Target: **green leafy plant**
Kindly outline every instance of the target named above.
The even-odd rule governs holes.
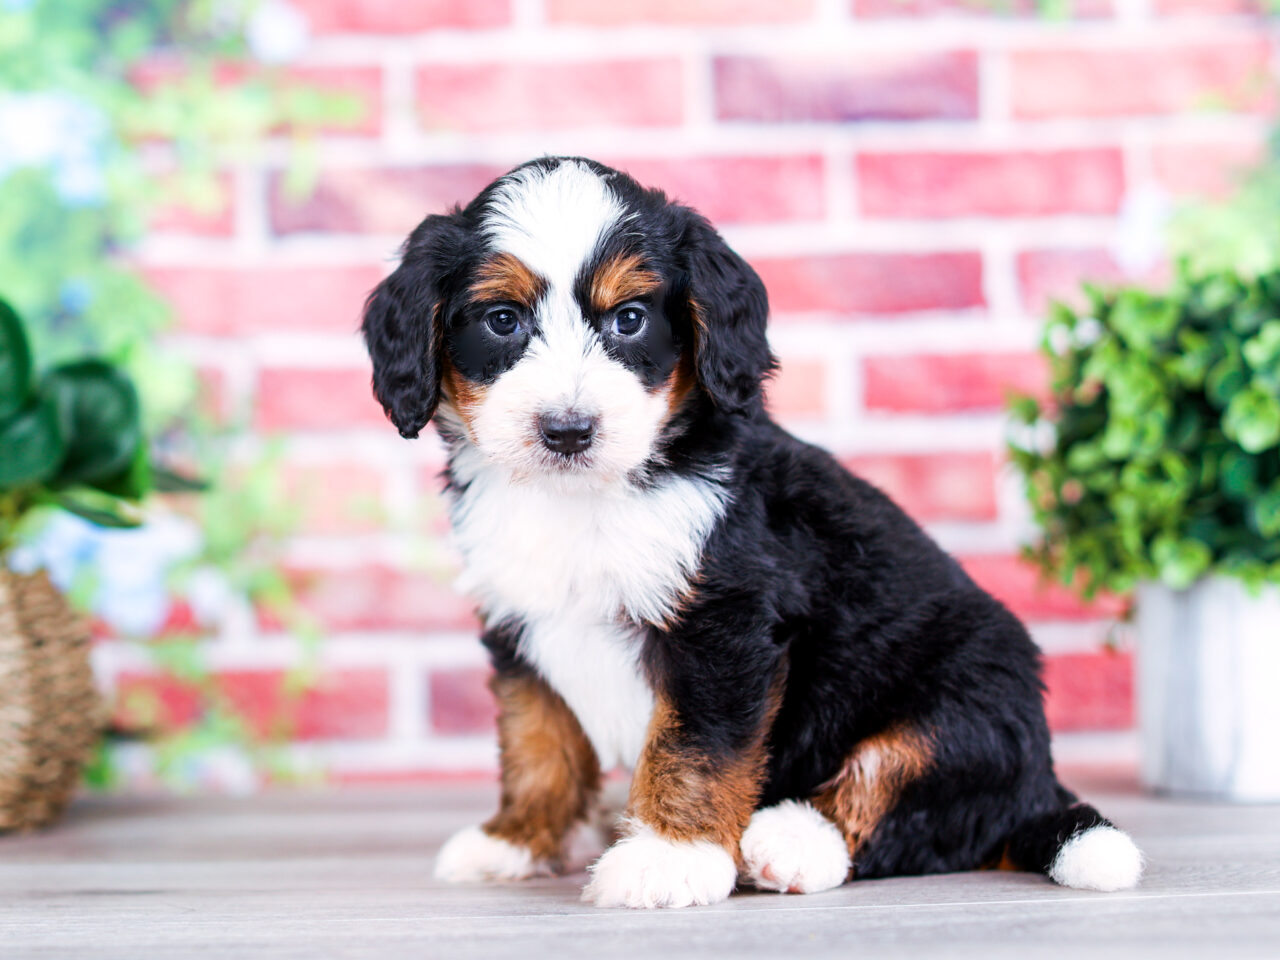
[[[1009,446],[1013,462],[1024,476],[1027,496],[1042,537],[1028,552],[1044,571],[1091,596],[1100,589],[1125,593],[1141,581],[1158,578],[1177,590],[1212,572],[1236,576],[1255,586],[1280,582],[1280,269],[1249,278],[1229,272],[1192,274],[1184,267],[1170,292],[1154,293],[1132,288],[1105,294],[1087,287],[1091,307],[1078,312],[1056,304],[1047,323],[1043,346],[1051,371],[1051,397],[1044,402],[1022,395],[1011,402],[1014,418],[1026,426]]]
[[[48,505],[64,509],[102,526],[119,527],[137,526],[140,520],[132,507],[153,490],[197,489],[197,485],[152,463],[142,426],[138,395],[131,380],[115,366],[100,360],[86,359],[55,366],[37,379],[25,327],[8,303],[0,299],[0,449],[5,453],[0,459],[0,557],[11,542],[22,519],[33,508]]]

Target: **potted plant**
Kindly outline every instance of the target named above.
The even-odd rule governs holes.
[[[90,668],[88,626],[74,614],[43,571],[26,575],[11,571],[8,560],[24,519],[38,507],[66,509],[103,526],[132,526],[138,523],[137,505],[152,489],[191,489],[191,482],[153,466],[143,434],[137,393],[129,379],[110,363],[90,359],[54,367],[37,379],[24,326],[8,304],[0,300],[0,830],[24,830],[43,826],[55,819],[77,785],[82,767],[98,737],[103,720]]]
[[[1012,459],[1021,472],[1041,539],[1027,551],[1043,570],[1090,596],[1101,590],[1135,595],[1138,705],[1144,783],[1154,790],[1242,800],[1280,800],[1280,699],[1274,691],[1280,664],[1280,270],[1250,278],[1227,272],[1193,275],[1184,267],[1168,293],[1126,289],[1106,294],[1087,288],[1088,310],[1053,307],[1042,344],[1051,371],[1051,396],[1042,402],[1023,396],[1013,400],[1014,417],[1028,427],[1011,445]]]

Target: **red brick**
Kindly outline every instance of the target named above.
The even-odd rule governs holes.
[[[783,418],[821,416],[825,411],[825,392],[826,370],[822,361],[791,359],[783,362],[777,375],[766,384],[767,405],[774,415]]]
[[[978,115],[978,71],[976,54],[968,51],[907,55],[868,55],[837,60],[823,57],[792,59],[748,57],[719,57],[714,62],[716,113],[720,120],[780,122],[808,121],[837,122],[864,120],[973,119]]]
[[[942,413],[960,411],[1002,409],[1008,392],[1015,391],[1043,395],[1047,385],[1046,371],[1040,354],[1003,353],[999,354],[915,355],[884,355],[867,357],[863,363],[865,403],[869,409],[881,411]]]
[[[216,673],[207,685],[187,683],[174,677],[125,672],[117,678],[117,721],[126,728],[184,728],[197,722],[204,713],[217,706],[232,710],[259,736],[306,740],[385,737],[388,727],[388,679],[385,669],[345,669],[326,672],[301,689],[281,670],[239,669]]]
[[[946,452],[920,455],[868,455],[845,458],[841,462],[854,473],[879,487],[919,521],[970,521],[993,520],[997,517],[995,456],[988,452]]]
[[[304,197],[296,199],[288,195],[283,173],[272,175],[269,197],[271,224],[278,235],[312,231],[322,232],[379,233],[400,236],[408,233],[427,213],[442,212],[459,203],[465,204],[506,168],[480,164],[457,164],[404,168],[331,168],[322,172],[314,189]]]
[[[261,371],[258,383],[255,423],[259,430],[328,430],[361,427],[389,427],[383,411],[372,395],[370,370],[364,368],[328,369],[267,368]]]
[[[342,462],[324,465],[289,463],[282,468],[282,480],[290,505],[299,512],[299,525],[302,532],[326,535],[349,534],[375,531],[385,526],[385,474],[379,469]]]
[[[822,218],[825,214],[824,165],[821,156],[802,154],[791,156],[708,157],[645,159],[604,159],[606,163],[626,171],[645,186],[661,188],[673,199],[691,205],[716,224]]]
[[[1174,17],[1181,16],[1206,16],[1213,17],[1239,15],[1258,15],[1265,12],[1265,4],[1257,0],[1155,0],[1155,11],[1157,15]]]
[[[888,217],[1038,216],[1065,214],[1110,214],[1118,211],[1124,191],[1123,159],[1119,149],[1084,149],[1078,150],[999,152],[868,153],[858,156],[855,161],[860,207],[866,215]]]
[[[792,22],[809,18],[814,11],[814,0],[608,0],[547,0],[546,15],[549,21],[611,26],[636,23],[675,24],[718,24],[731,26],[748,23]]]
[[[1252,37],[1238,41],[1210,44],[1120,49],[1059,49],[1025,50],[1012,54],[1010,87],[1013,93],[1013,114],[1020,119],[1037,119],[1071,115],[1104,117],[1140,114],[1164,114],[1223,106],[1234,109],[1258,109],[1266,104],[1268,46],[1264,39]]]
[[[307,17],[314,32],[321,34],[341,32],[360,32],[389,34],[421,32],[454,28],[483,28],[501,26],[511,22],[511,0],[362,0],[293,0]]]
[[[1245,174],[1264,159],[1266,151],[1262,137],[1242,141],[1218,142],[1167,142],[1152,146],[1152,167],[1154,176],[1167,190],[1179,195],[1191,195],[1212,199],[1222,199],[1230,195]]]
[[[209,418],[219,425],[226,425],[233,414],[225,370],[199,367],[196,370],[197,382],[196,405],[201,414]]]
[[[616,60],[439,64],[421,67],[417,75],[418,116],[429,132],[454,130],[500,132],[598,126],[662,127],[676,125],[682,120],[683,86],[681,61],[674,59],[620,59]]]
[[[1066,654],[1047,657],[1045,663],[1046,711],[1050,727],[1055,732],[1095,730],[1129,730],[1134,724],[1133,661],[1127,653],[1105,650],[1095,653]]]
[[[850,10],[856,17],[864,19],[888,19],[946,17],[1013,18],[1025,19],[1041,17],[1041,4],[1035,0],[1012,0],[997,2],[990,0],[850,0]],[[1068,4],[1067,19],[1096,19],[1110,17],[1114,11],[1110,0],[1075,0]]]
[[[920,254],[896,253],[852,253],[796,258],[756,259],[752,262],[766,284],[773,311],[821,311],[861,314],[890,314],[929,310],[952,310],[981,307],[986,304],[982,287],[982,261],[979,253],[969,251]]]
[[[1037,316],[1043,315],[1052,301],[1060,301],[1071,306],[1080,306],[1087,302],[1081,290],[1081,284],[1086,281],[1104,287],[1116,284],[1123,279],[1123,271],[1108,251],[1098,248],[1054,249],[1023,251],[1017,255],[1017,273],[1023,306],[1028,313]]]
[[[1017,616],[1029,621],[1093,620],[1121,616],[1125,608],[1124,602],[1114,597],[1103,596],[1088,605],[1071,591],[1055,582],[1045,582],[1037,569],[1017,556],[1004,554],[966,555],[958,558],[971,577],[982,587],[1003,603]]]
[[[346,569],[289,571],[289,579],[295,585],[304,608],[319,618],[328,629],[338,631],[395,630],[427,632],[445,630],[471,631],[477,628],[473,604],[455,592],[445,577],[375,565]]]
[[[415,502],[417,509],[415,516],[417,521],[413,531],[424,536],[446,538],[450,537],[451,525],[447,505],[443,495],[445,483],[443,474],[444,466],[443,451],[441,462],[418,471],[418,494]]]
[[[492,671],[481,668],[470,669],[438,670],[429,675],[430,726],[434,733],[449,735],[488,733],[494,729],[496,712],[494,698],[487,685]]]
[[[383,277],[383,268],[375,263],[350,266],[308,266],[276,265],[250,268],[144,267],[145,277],[172,306],[182,332],[213,336],[239,336],[288,332],[353,333],[359,328],[362,305],[367,294]]]

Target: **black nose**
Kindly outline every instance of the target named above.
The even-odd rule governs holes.
[[[542,415],[539,419],[539,426],[544,445],[554,452],[567,455],[583,451],[591,445],[596,429],[596,422],[595,418],[574,414],[566,415]]]

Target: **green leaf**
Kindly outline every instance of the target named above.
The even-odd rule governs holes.
[[[1260,388],[1253,386],[1233,396],[1223,418],[1223,429],[1227,436],[1237,441],[1244,450],[1251,453],[1258,453],[1280,443],[1280,399]]]
[[[1206,382],[1206,392],[1211,402],[1219,408],[1226,407],[1237,393],[1244,388],[1248,381],[1248,373],[1242,365],[1238,354],[1227,356],[1214,365],[1208,375]]]
[[[4,456],[0,458],[0,490],[47,481],[56,474],[67,452],[57,406],[50,398],[44,398],[10,419],[0,427],[0,450],[4,450]]]
[[[198,493],[206,491],[209,487],[208,483],[197,478],[190,477],[161,466],[153,465],[152,470],[153,486],[156,491],[163,493]]]
[[[109,528],[128,529],[139,527],[143,518],[135,512],[122,509],[120,503],[116,498],[82,488],[57,493],[52,496],[52,502],[59,507],[96,525]]]
[[[1269,491],[1255,501],[1251,508],[1252,520],[1258,531],[1265,537],[1280,537],[1280,482],[1276,482]]]
[[[1101,442],[1101,450],[1111,460],[1124,460],[1130,457],[1138,440],[1139,422],[1130,416],[1116,416],[1109,421]]]
[[[1232,497],[1242,500],[1251,498],[1258,492],[1258,459],[1234,448],[1223,454],[1220,471],[1220,482],[1223,492]]]
[[[1243,354],[1246,360],[1255,371],[1271,371],[1280,367],[1280,320],[1271,320],[1263,326],[1256,336],[1245,342],[1243,349]]]
[[[129,468],[143,440],[138,397],[132,383],[114,367],[101,361],[89,360],[58,367],[48,373],[41,388],[57,400],[67,442],[67,458],[57,478],[58,484],[85,483],[106,483],[119,476]]]
[[[119,497],[135,501],[140,501],[153,490],[155,485],[148,447],[145,442],[138,445],[129,467],[119,475],[106,481],[93,482],[89,485],[100,491]]]
[[[31,391],[32,361],[30,347],[21,321],[8,303],[0,299],[0,424],[26,406]]]
[[[1190,587],[1208,568],[1212,559],[1211,551],[1203,542],[1190,539],[1180,540],[1172,535],[1163,535],[1152,544],[1152,557],[1158,569],[1161,578],[1171,589],[1180,590]]]

